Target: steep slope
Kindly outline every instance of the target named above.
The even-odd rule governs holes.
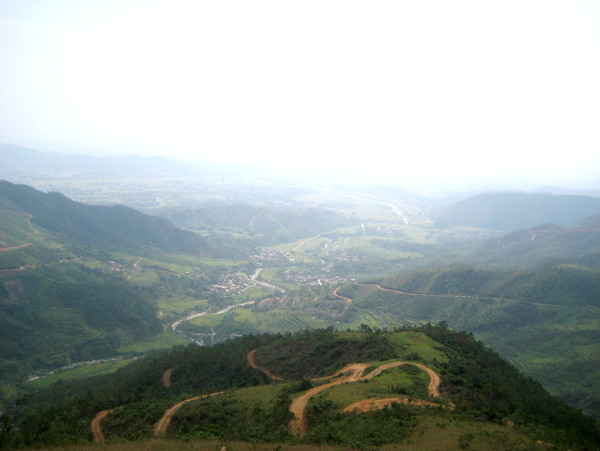
[[[120,342],[145,338],[159,332],[162,328],[157,318],[157,306],[140,292],[120,278],[105,272],[90,269],[78,264],[64,264],[24,272],[18,276],[0,278],[0,380],[16,380],[37,369],[63,366],[75,361],[89,360],[116,355]]]
[[[491,229],[495,230],[512,231],[532,227],[539,224],[553,223],[563,226],[569,226],[589,216],[600,213],[600,198],[574,195],[554,195],[541,193],[531,194],[516,192],[504,192],[502,193],[486,193],[464,199],[453,204],[430,212],[428,216],[440,223]]]
[[[4,205],[3,209],[10,209],[31,215],[31,223],[55,234],[59,240],[66,242],[70,241],[81,245],[119,250],[125,249],[142,254],[150,247],[166,250],[195,254],[221,254],[219,248],[212,246],[196,234],[178,229],[166,219],[147,215],[130,208],[121,206],[108,207],[100,206],[92,206],[72,201],[59,193],[44,193],[24,185],[18,185],[0,180],[0,205]]]
[[[169,437],[189,440],[216,440],[283,443],[328,444],[344,448],[381,446],[387,443],[415,443],[417,449],[430,448],[433,438],[440,449],[475,446],[479,449],[510,449],[531,446],[538,440],[560,448],[593,449],[600,443],[600,434],[593,420],[549,395],[539,384],[523,375],[468,334],[454,332],[442,326],[427,326],[392,333],[372,332],[337,332],[331,329],[282,335],[246,336],[208,348],[188,347],[140,360],[111,375],[57,385],[24,399],[14,413],[18,428],[8,429],[4,444],[46,447],[53,444],[84,443],[93,440],[90,424],[98,412],[109,410],[104,418],[95,422],[95,430],[108,440],[139,440],[154,436],[158,423]],[[304,378],[272,383],[262,371],[248,365],[248,354],[255,350],[255,356],[264,367],[276,362],[284,367],[287,360],[296,360],[293,371],[305,374]],[[344,408],[364,399],[386,399],[392,396],[400,401],[384,409],[344,412]],[[302,437],[294,436],[292,407],[297,399],[305,399],[306,434]],[[302,369],[296,354],[306,350],[305,363],[314,364],[309,373]],[[172,385],[165,387],[162,382],[162,373],[172,367]],[[318,378],[328,368],[338,368]],[[436,396],[427,398],[433,386]],[[349,365],[344,364],[349,358],[356,359]],[[168,422],[160,422],[168,413]],[[177,449],[177,441],[169,446]],[[326,356],[319,349],[329,350]],[[194,375],[203,376],[194,382]],[[308,396],[319,391],[320,396]]]
[[[406,322],[434,322],[445,321],[452,327],[471,331],[486,343],[492,346],[526,373],[541,381],[553,394],[559,394],[573,404],[591,413],[600,413],[600,389],[594,368],[600,365],[595,346],[600,340],[600,301],[597,295],[600,291],[600,271],[573,265],[552,266],[534,271],[478,269],[462,265],[452,265],[447,267],[413,270],[375,283],[349,286],[340,291],[351,300],[358,311],[366,309],[391,313]]]
[[[554,224],[544,224],[502,235],[496,238],[475,245],[463,255],[462,259],[472,264],[482,264],[500,266],[517,266],[538,265],[552,259],[556,261],[583,258],[588,255],[600,252],[600,221],[598,216],[590,216],[581,222],[570,227],[564,227]],[[598,262],[594,258],[588,260]]]

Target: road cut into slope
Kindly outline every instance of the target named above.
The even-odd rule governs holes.
[[[108,409],[98,412],[90,424],[94,437],[94,442],[104,442],[104,436],[101,427],[101,421],[109,414],[116,410],[122,408],[120,407],[118,408]]]
[[[290,422],[289,429],[295,435],[305,435],[308,430],[308,426],[305,413],[306,406],[310,398],[323,391],[334,386],[349,382],[353,382],[369,380],[375,377],[385,370],[402,365],[414,365],[427,372],[430,377],[430,381],[428,385],[429,394],[433,397],[440,397],[439,386],[441,382],[439,375],[426,366],[419,363],[412,362],[396,361],[379,366],[368,374],[363,376],[364,372],[369,365],[365,363],[349,364],[336,374],[341,374],[336,379],[328,383],[310,389],[293,400],[290,406],[290,410],[294,415],[295,419]],[[421,401],[421,404],[426,404],[426,401]]]
[[[422,400],[409,399],[408,397],[395,397],[393,398],[372,398],[359,401],[348,406],[341,410],[342,413],[355,411],[362,412],[367,412],[373,410],[385,408],[390,406],[395,403],[409,405],[415,405],[435,407],[440,407],[440,404]]]
[[[169,368],[163,373],[162,378],[163,385],[167,388],[171,386],[171,376],[173,368]]]
[[[256,348],[248,353],[247,359],[249,366],[255,369],[257,369],[263,372],[270,378],[273,380],[281,381],[284,379],[283,378],[272,373],[267,369],[262,367],[258,366],[254,359],[254,354],[255,356]]]
[[[209,394],[193,397],[179,402],[167,410],[160,420],[155,424],[154,431],[155,435],[167,433],[166,432],[170,424],[172,417],[180,408],[189,403],[198,400],[207,398],[224,393],[222,392],[217,392]]]
[[[293,413],[295,418],[291,421],[289,427],[291,432],[295,435],[304,435],[308,431],[308,427],[305,414],[305,409],[308,402],[315,395],[331,387],[345,383],[359,381],[368,364],[364,363],[359,364],[349,364],[338,372],[341,375],[331,382],[314,387],[305,392],[293,400],[289,410]]]

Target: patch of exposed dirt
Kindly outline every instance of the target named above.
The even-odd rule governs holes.
[[[163,385],[168,388],[169,387],[171,386],[171,376],[173,368],[169,368],[163,373],[162,378]]]
[[[154,431],[155,434],[165,434],[170,424],[172,417],[180,408],[189,403],[197,400],[207,398],[216,395],[224,393],[222,392],[217,392],[209,394],[193,397],[179,402],[167,410],[160,420],[155,424]]]
[[[270,378],[273,380],[275,380],[279,381],[284,380],[281,376],[276,375],[272,373],[267,369],[263,367],[257,366],[259,365],[255,363],[254,357],[256,350],[257,349],[253,349],[255,350],[250,351],[247,357],[247,359],[249,366],[255,369],[257,369],[263,372]]]

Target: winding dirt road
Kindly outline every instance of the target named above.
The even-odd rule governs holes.
[[[255,350],[250,351],[247,357],[247,359],[249,366],[255,369],[257,369],[265,373],[267,376],[273,380],[281,381],[285,379],[272,373],[267,369],[259,366],[255,363],[254,357],[256,350],[257,349],[253,349]]]
[[[434,397],[440,397],[439,386],[441,381],[439,375],[429,368],[424,365],[418,363],[397,361],[382,365],[364,376],[363,374],[368,365],[365,363],[348,365],[339,372],[340,376],[332,382],[315,387],[302,394],[293,400],[290,406],[290,411],[294,414],[295,418],[290,423],[289,427],[291,432],[295,435],[304,435],[308,432],[308,427],[305,414],[305,409],[310,398],[323,391],[334,386],[349,382],[354,382],[372,379],[386,370],[395,367],[403,365],[414,365],[427,372],[430,377],[430,381],[428,385],[429,394]],[[362,403],[366,402],[372,404],[372,400],[360,401]],[[420,401],[421,405],[428,402]],[[395,401],[387,401],[390,403]]]
[[[217,392],[209,394],[193,397],[182,401],[176,404],[167,410],[161,419],[155,424],[154,431],[155,435],[167,433],[166,432],[170,424],[172,417],[180,408],[189,403],[197,400],[211,397],[217,395],[224,393],[222,392]]]
[[[343,409],[342,410],[343,413],[355,411],[364,412],[389,407],[393,404],[418,405],[422,406],[424,405],[434,407],[439,407],[440,405],[432,402],[421,400],[412,400],[405,397],[396,397],[394,398],[372,398],[363,400],[350,405]]]
[[[101,422],[107,415],[120,408],[108,409],[98,412],[90,424],[94,437],[94,442],[104,442],[104,436],[101,427]]]

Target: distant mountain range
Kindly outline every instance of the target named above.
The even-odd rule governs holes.
[[[53,152],[44,152],[14,145],[0,144],[0,179],[7,179],[11,180],[23,176],[30,176],[34,174],[42,174],[50,179],[56,176],[63,177],[67,174],[71,177],[79,179],[102,177],[152,177],[172,175],[190,175],[197,176],[208,175],[212,172],[205,166],[198,165],[177,161],[162,157],[142,157],[135,155],[120,157],[101,157]]]
[[[502,231],[513,231],[536,226],[542,224],[552,223],[562,226],[570,226],[590,216],[600,214],[600,198],[588,196],[574,195],[555,195],[544,193],[531,194],[519,192],[504,192],[500,193],[485,193],[465,199],[444,207],[430,211],[429,216],[437,222],[442,224],[483,228]]]

